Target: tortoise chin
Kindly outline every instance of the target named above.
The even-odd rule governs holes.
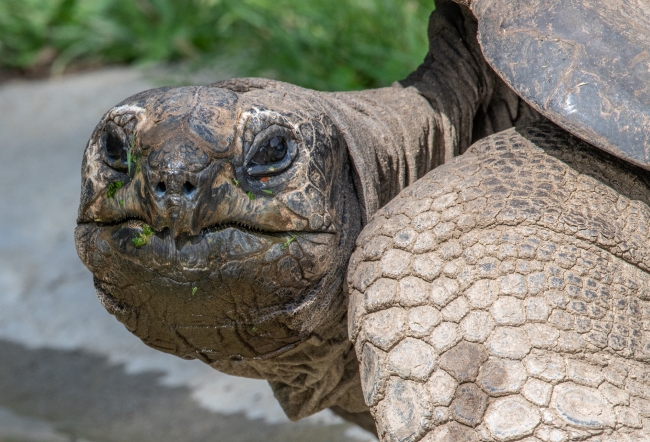
[[[149,346],[184,357],[214,360],[220,359],[256,357],[277,351],[302,340],[304,332],[303,318],[315,303],[332,302],[342,283],[338,275],[344,274],[345,261],[336,259],[340,239],[338,234],[324,233],[266,233],[232,227],[206,229],[196,236],[175,239],[165,230],[149,235],[142,247],[134,240],[142,237],[143,223],[130,221],[122,224],[104,226],[93,223],[79,225],[76,231],[80,255],[94,275],[95,286],[103,305]]]

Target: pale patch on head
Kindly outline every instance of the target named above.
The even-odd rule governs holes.
[[[146,112],[145,108],[138,106],[132,105],[128,105],[117,106],[110,110],[107,114],[108,118],[114,118],[118,116],[123,116],[123,115],[131,113],[138,116],[143,113]]]
[[[114,121],[120,126],[124,126],[131,120],[135,118],[136,122],[134,128],[134,132],[141,131],[147,120],[147,114],[145,108],[138,106],[128,104],[115,107],[107,113],[104,121]]]

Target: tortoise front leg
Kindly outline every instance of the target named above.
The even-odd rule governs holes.
[[[378,212],[360,235],[350,266],[349,332],[360,358],[364,397],[376,420],[381,441],[649,441],[650,437],[650,280],[650,194],[647,171],[633,168],[575,138],[548,122],[503,132],[477,143],[465,154],[431,172]]]

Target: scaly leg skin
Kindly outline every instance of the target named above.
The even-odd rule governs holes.
[[[650,173],[630,166],[573,137],[550,123],[540,123],[490,136],[471,147],[467,153],[438,168],[404,191],[376,214],[360,235],[350,266],[349,332],[360,360],[363,391],[383,441],[455,442],[460,441],[650,441],[650,214]]]

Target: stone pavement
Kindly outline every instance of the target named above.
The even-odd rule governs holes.
[[[137,70],[113,69],[43,82],[13,82],[0,86],[0,442],[167,442],[255,441],[276,442],[376,441],[360,428],[348,425],[327,411],[295,424],[288,422],[265,382],[228,376],[213,370],[197,361],[184,361],[148,348],[103,310],[95,296],[90,273],[81,264],[74,249],[73,236],[79,194],[81,157],[86,141],[100,117],[108,108],[135,92],[152,87],[153,81]]]

